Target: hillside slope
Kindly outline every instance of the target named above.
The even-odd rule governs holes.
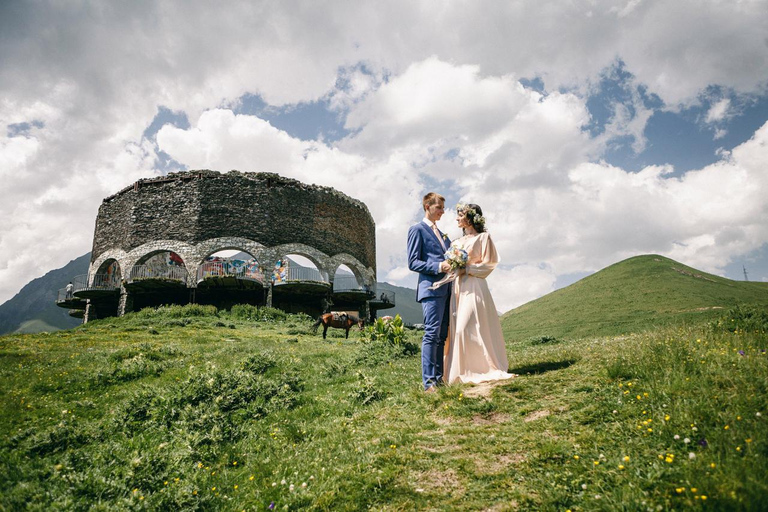
[[[565,288],[558,290],[506,313],[502,318],[502,326],[506,340],[512,341],[541,335],[577,337],[597,335],[613,335],[639,331],[674,321],[714,317],[723,309],[740,303],[768,305],[768,283],[745,282],[735,281],[706,273],[658,255],[644,255],[631,258],[612,265]]]
[[[508,346],[510,369],[519,377],[494,384],[441,386],[435,394],[421,391],[420,331],[370,328],[367,332],[330,330],[326,340],[310,331],[311,318],[247,305],[220,312],[211,306],[188,305],[149,309],[49,334],[11,334],[0,339],[0,510],[158,510],[185,511],[296,510],[319,511],[395,510],[602,511],[625,510],[766,510],[768,465],[767,314],[723,316],[721,327],[670,328],[627,336],[542,344],[519,343]]]

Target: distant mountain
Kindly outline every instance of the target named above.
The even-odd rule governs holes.
[[[67,329],[81,324],[82,320],[70,317],[67,310],[55,305],[58,290],[65,287],[75,276],[87,273],[90,259],[90,252],[72,261],[63,267],[49,272],[43,276],[33,280],[26,285],[12,298],[0,305],[0,334],[15,332],[22,332],[29,333]]]
[[[768,283],[735,281],[706,273],[658,255],[645,255],[631,258],[612,265],[565,288],[560,289],[508,312],[502,316],[502,328],[507,342],[535,336],[578,337],[610,335],[642,331],[659,325],[686,320],[700,320],[719,316],[725,309],[741,303],[768,305]]]
[[[68,311],[55,305],[57,291],[67,285],[75,275],[87,274],[91,254],[88,253],[72,261],[62,268],[50,271],[42,277],[35,279],[23,287],[18,294],[0,306],[0,335],[15,332],[30,333],[66,329],[80,325],[81,320],[69,316]],[[421,307],[415,300],[415,290],[391,285],[387,283],[377,283],[378,291],[396,292],[396,307],[381,311],[380,316],[400,314],[404,321],[409,324],[423,322]],[[251,259],[245,252],[233,256],[240,259]]]

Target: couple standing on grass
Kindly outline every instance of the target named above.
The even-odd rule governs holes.
[[[485,221],[480,207],[474,204],[458,205],[456,221],[464,236],[453,242],[437,228],[436,223],[444,213],[444,197],[431,191],[423,199],[424,219],[409,229],[407,245],[409,269],[418,273],[417,300],[423,307],[425,329],[422,344],[422,380],[426,392],[435,392],[437,386],[446,383],[477,383],[511,378],[516,375],[508,373],[508,361],[499,318],[485,278],[490,274],[499,261],[497,251],[485,227]]]

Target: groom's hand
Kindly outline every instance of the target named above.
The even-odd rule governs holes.
[[[439,267],[440,271],[444,273],[450,271],[451,268],[450,265],[447,261],[441,261]]]

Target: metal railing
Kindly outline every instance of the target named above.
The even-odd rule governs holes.
[[[356,277],[352,276],[337,276],[334,278],[333,287],[333,292],[342,292],[357,291],[366,292],[373,295],[373,292],[369,286],[360,285],[358,282]]]
[[[152,267],[144,265],[137,265],[131,268],[128,281],[132,282],[152,279],[157,280],[162,280],[184,282],[187,280],[188,272],[185,267],[171,266]]]
[[[108,291],[120,289],[120,280],[115,275],[101,274],[96,274],[91,276],[87,275],[81,275],[74,277],[72,281],[73,287],[73,294],[81,291],[100,290]]]
[[[67,303],[71,305],[78,304],[82,304],[82,308],[86,305],[86,300],[81,298],[76,297],[73,295],[74,291],[67,292],[66,288],[60,288],[57,292],[56,304],[60,304]]]
[[[395,304],[395,292],[389,291],[383,291],[379,292],[376,292],[373,301],[382,303],[387,304]]]
[[[68,301],[76,300],[73,295],[73,292],[67,293],[66,288],[62,288],[58,290],[56,302],[59,303],[63,302]]]
[[[264,276],[261,271],[247,268],[248,267],[240,265],[238,266],[226,261],[205,262],[199,267],[197,276],[198,282],[210,277],[234,277],[237,279],[247,280],[262,283],[264,282]]]
[[[284,277],[279,280],[274,280],[274,284],[278,285],[293,281],[312,282],[317,282],[330,284],[327,272],[322,272],[314,268],[300,267],[289,267],[285,272]]]

